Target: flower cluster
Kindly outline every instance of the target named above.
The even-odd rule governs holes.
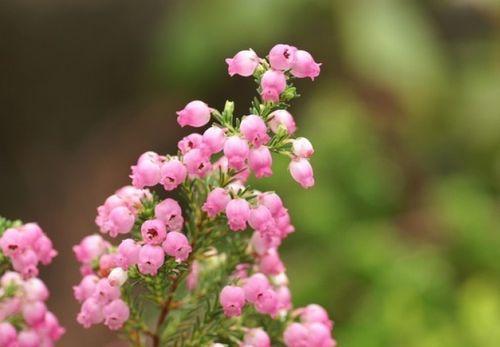
[[[254,99],[248,114],[236,118],[234,103],[227,101],[222,112],[198,100],[192,101],[176,114],[180,127],[203,127],[212,122],[204,131],[188,134],[178,142],[178,152],[171,156],[150,151],[143,153],[131,168],[131,185],[118,190],[99,207],[96,223],[102,234],[121,238],[115,246],[98,234],[87,236],[74,249],[83,278],[74,289],[74,296],[82,305],[76,320],[85,327],[102,322],[112,330],[121,329],[133,345],[142,346],[147,338],[151,338],[153,346],[185,345],[194,346],[228,343],[249,347],[269,347],[274,340],[290,346],[332,347],[335,343],[331,335],[332,324],[323,308],[315,305],[293,311],[287,277],[278,250],[283,240],[294,231],[289,214],[280,197],[274,192],[259,192],[246,185],[251,174],[258,179],[272,175],[273,152],[290,158],[289,170],[293,179],[306,189],[315,185],[310,159],[315,150],[306,138],[293,136],[297,129],[294,118],[287,110],[290,101],[298,96],[292,82],[293,78],[316,78],[321,69],[308,52],[286,45],[279,44],[272,48],[267,59],[258,57],[253,50],[241,51],[227,61],[229,75],[253,76],[258,84],[259,99]],[[266,332],[268,320],[276,321],[280,328]],[[144,317],[157,314],[157,324],[152,326]],[[230,317],[242,316],[238,321]]]
[[[0,347],[33,347],[38,346],[51,347],[61,337],[64,331],[54,314],[48,310],[45,303],[49,296],[49,292],[43,281],[36,277],[38,273],[38,263],[48,265],[57,253],[53,248],[52,243],[39,226],[34,223],[22,224],[18,222],[11,222],[0,218],[0,343]]]

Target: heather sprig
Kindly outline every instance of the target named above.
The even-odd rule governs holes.
[[[250,175],[260,178],[272,176],[273,153],[290,158],[289,168],[292,178],[305,188],[314,186],[313,170],[309,160],[315,151],[307,139],[294,137],[297,127],[287,108],[298,95],[293,82],[294,78],[317,78],[321,69],[308,52],[286,45],[279,44],[272,48],[267,58],[261,58],[252,50],[245,50],[226,60],[229,75],[252,76],[257,84],[258,96],[250,103],[249,114],[238,116],[233,102],[227,101],[220,111],[199,100],[192,101],[176,114],[180,127],[203,127],[212,122],[203,132],[187,135],[178,142],[178,151],[173,155],[163,155],[150,151],[143,154],[131,168],[131,185],[119,189],[98,208],[96,223],[101,233],[120,240],[115,246],[98,234],[87,236],[74,249],[83,279],[74,289],[75,297],[82,305],[76,320],[85,327],[103,323],[111,329],[119,331],[133,346],[219,346],[223,345],[252,347],[284,346],[293,347],[331,347],[336,344],[331,335],[332,323],[324,309],[316,305],[293,309],[285,268],[278,251],[280,244],[294,229],[283,201],[275,192],[259,192],[246,183]]]
[[[24,224],[20,221],[10,221],[0,216],[0,347],[31,347],[40,346],[49,347],[54,345],[64,332],[55,315],[48,310],[45,303],[49,296],[49,292],[43,281],[37,278],[39,264],[48,265],[57,254],[52,245],[51,241],[36,223],[30,223]]]

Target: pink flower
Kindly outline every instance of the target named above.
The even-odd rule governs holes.
[[[312,80],[318,76],[320,72],[320,64],[316,63],[311,55],[306,51],[302,50],[298,50],[295,54],[295,59],[291,71],[292,75],[299,78],[303,78],[308,77]]]
[[[295,55],[297,48],[289,45],[283,44],[277,44],[270,50],[269,55],[269,61],[272,68],[276,70],[287,70],[291,68],[293,64],[295,59]]]
[[[272,175],[272,157],[268,147],[263,145],[259,147],[251,149],[248,158],[248,163],[250,168],[254,173],[257,178],[268,177]]]
[[[50,312],[47,312],[45,316],[44,322],[41,330],[43,330],[46,336],[48,336],[52,341],[56,341],[60,339],[61,336],[65,333],[65,329],[61,326],[60,325],[58,320],[55,316],[55,315]]]
[[[162,165],[160,173],[160,182],[163,186],[166,191],[171,191],[178,187],[186,178],[187,174],[187,170],[183,163],[176,158],[171,158]]]
[[[34,277],[38,275],[39,272],[37,267],[38,263],[38,257],[34,251],[29,248],[21,253],[14,255],[11,259],[14,270],[21,273],[24,278]]]
[[[243,343],[241,347],[271,347],[271,342],[269,337],[267,333],[261,328],[253,328],[246,332],[245,336],[244,337]]]
[[[289,234],[295,231],[295,229],[290,220],[290,216],[287,210],[283,208],[282,213],[281,213],[277,216],[275,216],[275,220],[276,226],[278,229],[280,233],[280,237],[283,239]]]
[[[126,207],[115,207],[109,215],[109,219],[107,228],[111,237],[115,237],[119,234],[125,234],[130,232],[135,222],[135,217],[130,210]]]
[[[333,322],[329,318],[327,311],[319,305],[315,304],[311,304],[303,308],[301,312],[300,317],[302,323],[320,323],[331,329],[333,328]]]
[[[140,156],[136,165],[131,167],[132,173],[131,177],[133,186],[137,188],[142,188],[146,186],[154,186],[159,183],[160,177],[160,170],[162,163],[162,158],[155,152],[150,151],[144,153]]]
[[[220,152],[223,148],[224,144],[226,140],[225,130],[221,128],[216,126],[212,126],[206,130],[203,134],[203,143],[208,149],[212,154]]]
[[[85,275],[78,286],[73,286],[73,290],[74,296],[79,302],[82,302],[92,296],[96,289],[99,278],[95,275]]]
[[[99,257],[108,249],[109,245],[100,235],[95,234],[93,235],[87,236],[77,245],[73,246],[73,251],[78,261],[82,263],[89,263],[95,259],[95,258]]]
[[[112,285],[107,278],[101,278],[97,283],[94,292],[91,296],[100,304],[106,304],[120,297],[120,289],[117,287]]]
[[[268,208],[263,205],[259,205],[258,207],[252,209],[250,213],[249,219],[249,223],[252,228],[257,231],[263,234],[271,233],[275,226],[275,223],[271,213]]]
[[[242,134],[246,140],[255,146],[259,146],[265,144],[269,141],[270,137],[267,133],[267,128],[265,123],[262,118],[256,115],[249,115],[244,117],[243,118],[239,128]]]
[[[32,245],[43,235],[44,235],[43,231],[37,223],[27,223],[19,227],[19,231],[23,234],[23,236],[27,243]]]
[[[251,50],[243,50],[239,52],[232,58],[228,58],[225,60],[228,66],[228,72],[230,76],[234,76],[235,74],[246,77],[253,75],[255,70],[259,64],[259,58],[254,51],[250,49]]]
[[[27,246],[26,240],[24,238],[22,232],[14,228],[10,228],[5,231],[0,239],[0,247],[3,253],[7,256],[12,256],[21,253]]]
[[[243,288],[245,295],[246,300],[252,303],[256,303],[259,297],[260,297],[270,288],[270,284],[266,276],[261,273],[256,273],[247,279],[244,284]]]
[[[123,239],[118,247],[117,254],[117,265],[126,269],[138,263],[140,248],[141,250],[141,246],[132,239]]]
[[[25,330],[21,331],[18,335],[17,342],[17,347],[39,347],[41,344],[41,339],[40,337],[35,330],[29,329],[30,330]]]
[[[195,148],[186,153],[183,158],[183,162],[186,167],[188,173],[195,176],[199,177],[203,177],[210,171],[212,167],[208,153],[198,148]]]
[[[285,268],[282,262],[276,249],[270,249],[265,255],[261,257],[259,264],[259,268],[261,272],[267,275],[277,275],[285,271]]]
[[[273,217],[279,216],[280,215],[284,213],[284,208],[283,203],[281,199],[276,193],[272,192],[267,192],[259,195],[258,200],[259,198],[259,203],[267,208],[271,213]]]
[[[126,271],[120,267],[114,267],[116,268],[112,269],[107,278],[109,282],[112,286],[119,287],[120,287],[127,281],[128,277],[128,275]]]
[[[193,133],[185,137],[178,142],[178,148],[183,155],[190,151],[191,150],[196,148],[201,149],[205,146],[203,142],[203,136],[197,133]]]
[[[163,265],[164,261],[164,252],[162,248],[163,247],[146,244],[141,247],[139,254],[138,264],[139,270],[142,274],[156,275],[159,268]]]
[[[178,124],[182,127],[186,126],[186,125],[194,127],[201,127],[205,125],[210,121],[211,113],[209,106],[205,103],[198,100],[189,102],[181,111],[177,111],[177,120]]]
[[[258,296],[255,303],[255,307],[258,312],[264,314],[268,314],[272,316],[276,314],[278,309],[278,297],[276,293],[273,289],[267,289]]]
[[[313,174],[313,170],[308,160],[304,158],[299,158],[291,161],[289,165],[289,169],[293,179],[297,182],[304,188],[308,188],[313,186],[315,182]]]
[[[156,245],[161,244],[165,239],[167,233],[165,225],[161,220],[157,219],[148,220],[143,223],[141,227],[141,234],[144,241],[149,244]]]
[[[286,86],[286,78],[283,72],[274,70],[267,70],[263,75],[261,81],[261,88],[262,90],[261,95],[263,100],[266,101],[279,102],[280,94],[285,90]]]
[[[32,245],[33,249],[37,255],[38,259],[42,264],[47,265],[51,263],[53,258],[59,253],[53,248],[53,244],[51,240],[43,233]]]
[[[250,205],[246,200],[239,198],[231,200],[226,207],[226,214],[228,221],[229,227],[234,231],[245,230],[247,221],[250,216]]]
[[[287,311],[291,309],[292,308],[291,295],[289,288],[285,286],[280,286],[276,291],[276,292],[278,299],[278,310],[283,310]]]
[[[129,319],[130,313],[129,307],[124,301],[120,299],[116,299],[104,307],[103,311],[104,319],[104,323],[109,329],[113,330],[117,330],[121,328],[125,322]]]
[[[184,221],[181,208],[177,201],[170,198],[167,198],[158,204],[155,208],[155,217],[163,222],[166,226],[168,231],[181,231]]]
[[[247,141],[237,136],[230,136],[226,141],[224,145],[224,155],[227,157],[229,166],[237,170],[239,170],[243,168],[249,152],[249,147]]]
[[[17,334],[16,330],[12,324],[8,322],[0,322],[0,346],[5,347],[14,347],[16,346],[17,338]]]
[[[245,295],[243,289],[239,287],[235,286],[225,286],[220,293],[219,300],[223,308],[225,315],[229,317],[240,316],[243,308],[245,304]]]
[[[231,199],[228,193],[225,189],[218,187],[213,190],[208,194],[207,199],[202,208],[202,210],[206,212],[209,217],[214,217],[221,212],[224,211],[227,205]]]
[[[37,325],[43,322],[47,309],[46,305],[40,301],[30,302],[24,303],[22,310],[22,315],[25,321],[28,325],[33,326]]]
[[[43,281],[38,278],[34,277],[35,278],[30,278],[23,283],[22,285],[24,289],[27,300],[34,301],[46,301],[49,296],[48,290]]]
[[[168,233],[164,242],[162,246],[166,254],[175,258],[176,261],[184,261],[188,259],[190,252],[191,254],[192,249],[187,238],[184,234],[177,232],[173,231]]]
[[[297,137],[299,138],[294,139],[292,143],[292,151],[295,156],[302,158],[308,158],[312,156],[314,154],[314,150],[312,145],[310,141],[306,138],[302,137]]]
[[[333,347],[337,344],[332,338],[330,329],[326,326],[322,324],[318,323],[307,324],[307,326],[309,333],[309,346],[328,347]]]
[[[303,325],[299,323],[291,323],[286,329],[284,333],[284,341],[287,347],[310,347],[313,346],[309,344],[309,332],[307,328]]]
[[[274,133],[278,133],[280,129],[284,129],[287,134],[291,134],[295,133],[296,129],[297,129],[296,124],[292,115],[286,110],[276,110],[269,115],[269,119],[268,124],[270,128]]]
[[[85,300],[77,317],[77,321],[86,328],[88,328],[92,325],[101,323],[103,320],[102,304],[93,298],[88,298],[90,299]]]

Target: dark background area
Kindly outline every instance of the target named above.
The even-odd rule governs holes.
[[[74,322],[78,307],[70,288],[80,277],[70,248],[85,235],[98,231],[93,223],[96,207],[117,188],[128,183],[129,167],[142,152],[150,149],[165,153],[174,151],[178,139],[186,133],[175,123],[175,112],[191,99],[201,99],[220,109],[227,98],[237,101],[237,111],[243,115],[254,92],[251,80],[228,77],[223,59],[251,46],[263,57],[275,43],[290,43],[310,51],[322,65],[322,73],[316,82],[298,81],[301,95],[292,111],[300,127],[298,134],[309,137],[315,146],[316,188],[304,192],[291,183],[284,161],[276,161],[275,177],[254,183],[261,189],[274,189],[284,196],[298,231],[285,242],[284,250],[296,305],[317,302],[327,307],[337,324],[336,334],[341,346],[362,347],[499,346],[500,340],[499,190],[500,181],[500,4],[493,0],[471,1],[298,1],[255,1],[3,0],[0,5],[0,213],[6,217],[38,222],[53,240],[60,254],[42,273],[52,292],[50,304],[68,330],[60,346],[118,345],[103,326],[85,330]]]

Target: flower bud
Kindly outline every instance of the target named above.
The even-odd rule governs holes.
[[[236,74],[245,77],[252,76],[259,63],[259,58],[253,50],[242,50],[236,54],[233,58],[228,58],[225,60],[228,66],[228,74],[233,77]]]
[[[194,127],[201,127],[205,125],[210,121],[211,113],[209,106],[205,103],[199,100],[195,100],[190,102],[181,110],[177,112],[177,120],[178,124],[182,127],[186,126],[186,125]]]

